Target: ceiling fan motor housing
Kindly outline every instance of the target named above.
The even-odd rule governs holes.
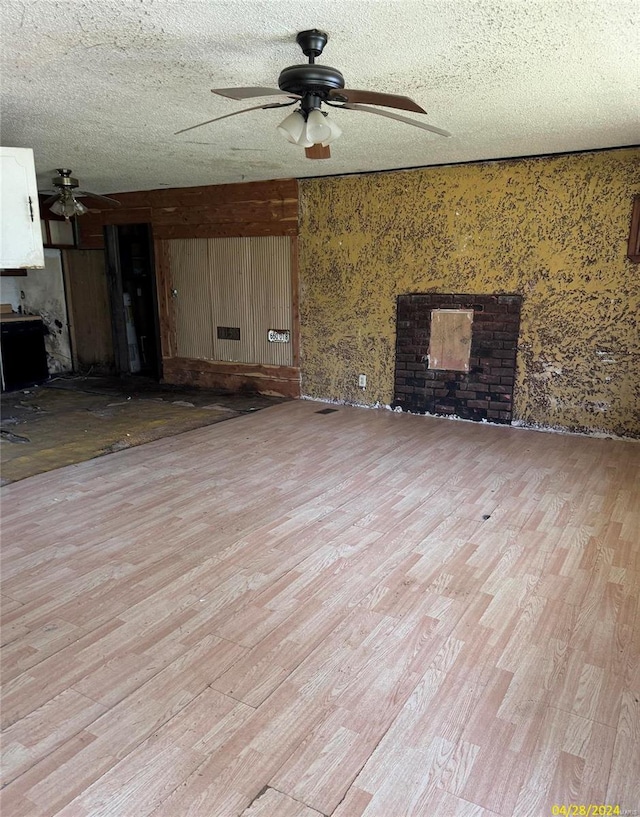
[[[345,87],[345,81],[341,72],[334,68],[328,66],[313,64],[305,64],[287,67],[279,74],[278,87],[283,91],[303,96],[310,94],[326,99],[332,90],[339,90]]]
[[[285,68],[280,74],[278,82],[279,88],[283,91],[305,97],[309,96],[317,97],[321,100],[326,100],[332,91],[343,89],[345,85],[345,81],[341,72],[329,66],[315,64],[315,58],[321,55],[329,36],[324,32],[316,29],[299,32],[295,40],[309,59],[309,64],[296,65]]]
[[[76,189],[79,185],[78,179],[71,176],[71,170],[63,168],[59,168],[57,171],[59,175],[52,178],[52,184],[56,187],[63,189]]]

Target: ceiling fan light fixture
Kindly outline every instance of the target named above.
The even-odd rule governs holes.
[[[336,123],[329,119],[318,109],[313,109],[306,114],[301,110],[297,110],[287,116],[277,127],[278,131],[291,143],[305,148],[309,148],[316,144],[327,145],[339,137],[342,131]]]
[[[54,202],[50,209],[51,212],[57,215],[62,216],[68,221],[72,217],[76,215],[82,215],[88,212],[88,209],[69,192],[64,191],[58,200]]]

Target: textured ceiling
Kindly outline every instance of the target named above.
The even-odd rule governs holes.
[[[355,172],[628,145],[640,142],[640,4],[635,0],[443,0],[367,2],[345,0],[234,2],[179,0],[1,0],[3,23],[2,144],[34,148],[40,182],[45,188],[54,167],[71,167],[85,189],[107,192]],[[362,112],[330,111],[344,130],[328,161],[307,161],[301,148],[287,143],[275,130],[289,110],[254,111],[175,137],[175,130],[255,104],[216,97],[209,92],[212,87],[275,85],[282,67],[306,61],[295,42],[296,31],[315,27],[328,31],[330,40],[319,62],[341,69],[348,87],[410,95],[430,113],[426,120],[455,134],[449,139]]]

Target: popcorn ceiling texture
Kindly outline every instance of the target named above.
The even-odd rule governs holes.
[[[638,95],[640,68],[637,52],[640,6],[636,0],[434,0],[277,2],[197,0],[87,0],[2,0],[3,144],[34,148],[40,185],[47,189],[54,168],[70,166],[85,188],[101,193],[343,173],[630,145],[639,142]],[[447,139],[373,115],[330,109],[344,131],[328,161],[308,161],[301,149],[286,142],[275,130],[284,115],[280,110],[253,111],[176,137],[174,131],[257,103],[232,101],[211,95],[211,87],[275,85],[281,68],[304,61],[294,37],[297,31],[314,27],[325,28],[331,37],[320,62],[342,70],[350,87],[410,95],[427,109],[429,121],[455,134]]]
[[[393,401],[397,295],[411,293],[522,294],[522,306],[512,418],[529,425],[640,437],[640,269],[626,258],[633,195],[640,193],[640,149],[627,149],[558,157],[494,162],[334,179],[303,180],[300,184],[300,250],[302,394],[318,398],[388,404]],[[358,373],[367,374],[367,392],[358,389]]]

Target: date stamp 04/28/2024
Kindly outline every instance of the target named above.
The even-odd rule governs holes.
[[[584,803],[580,804],[572,803],[570,804],[554,804],[551,808],[551,815],[555,816],[568,817],[640,817],[640,811],[633,809],[629,809],[621,808],[619,804],[595,804]]]

